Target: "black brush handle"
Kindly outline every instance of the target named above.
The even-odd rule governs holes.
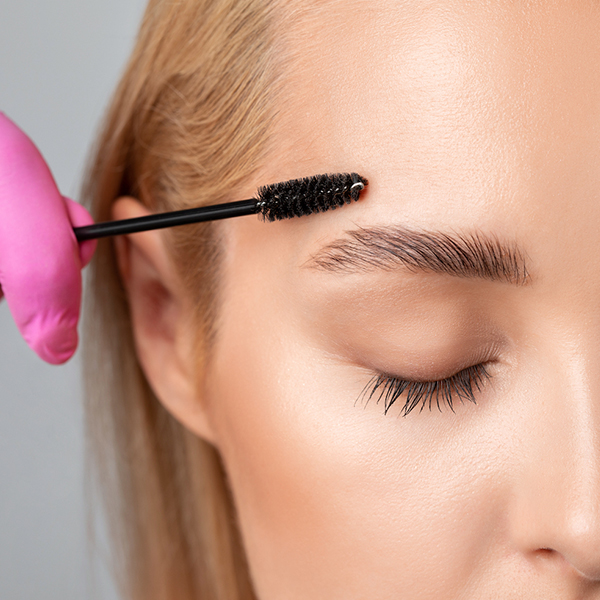
[[[105,222],[87,226],[74,228],[76,239],[82,241],[117,235],[129,234],[139,232],[207,221],[217,220],[246,215],[257,214],[260,210],[257,200],[250,199],[228,203],[151,215],[137,218]]]

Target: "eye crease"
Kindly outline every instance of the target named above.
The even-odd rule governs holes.
[[[447,378],[433,381],[419,381],[403,379],[380,373],[371,378],[359,396],[356,403],[360,402],[368,395],[365,405],[376,395],[378,404],[383,398],[384,408],[384,415],[388,413],[391,407],[406,393],[406,401],[400,413],[404,418],[416,407],[421,404],[420,413],[427,404],[430,411],[433,403],[442,411],[441,404],[449,407],[454,412],[453,404],[458,398],[464,403],[465,398],[476,405],[475,390],[480,393],[484,383],[492,377],[486,368],[486,363],[480,363],[468,367]]]

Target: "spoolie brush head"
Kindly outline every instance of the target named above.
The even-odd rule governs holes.
[[[323,174],[269,185],[259,188],[257,199],[257,208],[264,220],[272,221],[312,214],[329,210],[358,200],[361,192],[368,183],[366,179],[355,173]]]

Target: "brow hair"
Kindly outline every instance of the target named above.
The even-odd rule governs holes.
[[[501,242],[496,236],[479,232],[455,233],[420,231],[400,226],[383,226],[345,231],[346,236],[328,244],[311,257],[303,266],[327,272],[345,274],[404,268],[412,272],[428,272],[466,278],[479,278],[494,281],[501,281],[521,286],[529,283],[531,279],[525,263],[524,253],[516,244]]]

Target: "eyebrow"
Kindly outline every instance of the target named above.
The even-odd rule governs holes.
[[[303,267],[339,274],[367,273],[380,270],[389,271],[403,268],[411,272],[421,272],[505,282],[519,286],[528,285],[531,280],[525,261],[525,254],[516,243],[503,242],[494,235],[489,235],[478,231],[461,233],[434,231],[421,231],[401,226],[380,226],[346,231],[345,236],[326,245],[310,257]]]

